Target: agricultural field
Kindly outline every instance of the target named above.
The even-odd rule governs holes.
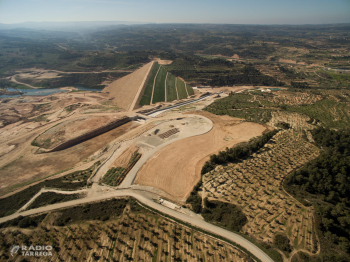
[[[207,196],[209,200],[216,200],[234,204],[240,207],[242,211],[247,217],[248,221],[242,229],[243,232],[256,239],[273,245],[276,234],[281,234],[288,237],[293,248],[297,250],[305,250],[315,253],[317,252],[317,240],[315,236],[314,223],[313,207],[305,207],[284,191],[281,184],[286,176],[291,172],[318,156],[319,152],[318,148],[304,139],[301,133],[290,130],[282,131],[275,135],[271,141],[257,153],[237,164],[229,164],[226,166],[218,166],[213,170],[203,175],[202,180],[203,186],[200,192],[203,199]]]
[[[188,95],[194,95],[193,89],[182,80],[167,71],[167,68],[156,63],[150,73],[151,75],[147,83],[145,91],[143,96],[140,101],[140,105],[149,105],[151,100],[153,104],[159,102],[165,102],[163,101],[171,102],[175,100],[183,99],[188,97]],[[152,98],[153,93],[153,100]]]
[[[142,106],[143,105],[149,105],[151,101],[153,89],[155,78],[157,74],[160,67],[158,63],[156,62],[155,62],[152,69],[150,73],[150,76],[144,91],[143,96],[142,96],[139,104]]]
[[[179,99],[182,99],[187,98],[188,94],[187,93],[186,86],[185,82],[184,82],[179,78],[176,79],[177,82],[176,82],[178,94],[179,95]]]
[[[252,261],[250,257],[238,248],[220,240],[158,215],[142,207],[134,199],[115,199],[113,200],[81,206],[31,218],[24,221],[20,219],[0,225],[0,241],[3,246],[11,246],[18,243],[31,243],[35,245],[45,245],[49,244],[53,246],[51,260],[78,261],[92,261],[96,260],[113,261],[228,261],[246,262]],[[0,250],[0,259],[5,260],[10,259],[7,248]],[[37,261],[37,258],[26,257],[27,261]],[[3,228],[11,224],[12,228]],[[113,211],[106,213],[106,209]],[[21,256],[17,255],[14,260]]]
[[[125,177],[141,157],[142,156],[139,152],[138,154],[139,148],[133,146],[126,149],[114,162],[111,167],[103,177],[101,181],[101,183],[108,184],[106,185],[116,186],[120,185],[123,180]]]
[[[175,87],[176,82],[176,78],[171,74],[167,74],[166,85],[167,102],[170,102],[178,99],[178,96],[176,86]]]
[[[160,68],[157,77],[155,81],[153,94],[153,98],[152,103],[162,102],[165,101],[165,81],[167,76],[167,72],[162,65]]]
[[[186,82],[186,87],[188,94],[189,95],[193,95],[194,93],[194,92],[191,86],[189,86]]]
[[[262,92],[258,90],[254,91],[248,91],[238,94],[231,94],[227,97],[218,100],[204,109],[215,114],[243,118],[249,121],[263,123],[273,122],[276,120],[271,120],[273,116],[280,115],[291,115],[293,112],[295,117],[299,119],[303,122],[307,121],[309,124],[316,125],[321,125],[325,127],[344,128],[349,126],[350,120],[350,104],[349,100],[350,94],[348,90],[324,90],[310,90],[301,92],[285,91],[285,90],[269,92]],[[291,125],[295,126],[295,120],[287,121]],[[312,130],[312,125],[302,124],[304,127],[309,126]],[[300,114],[298,118],[295,113]]]

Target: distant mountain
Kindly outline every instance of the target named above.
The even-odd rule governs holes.
[[[131,25],[138,24],[146,24],[141,22],[125,21],[88,21],[84,22],[76,21],[74,22],[27,22],[12,24],[4,24],[0,23],[0,30],[6,30],[23,28],[28,29],[42,30],[61,31],[67,31],[88,30],[95,30],[101,28],[121,26]]]

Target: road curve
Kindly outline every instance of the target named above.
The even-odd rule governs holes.
[[[148,206],[161,212],[168,215],[209,232],[223,237],[229,240],[238,244],[253,254],[263,262],[273,262],[273,260],[259,248],[255,245],[239,235],[216,226],[194,217],[191,217],[173,210],[154,202],[154,201],[143,196],[139,194],[136,190],[126,189],[117,190],[103,194],[103,195],[84,198],[66,202],[55,204],[48,206],[21,212],[6,217],[0,218],[0,223],[2,223],[11,220],[20,216],[25,216],[48,212],[73,206],[117,197],[122,197],[127,196],[135,198],[143,204]]]

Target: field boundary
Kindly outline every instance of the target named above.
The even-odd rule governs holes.
[[[167,102],[167,90],[166,86],[168,75],[170,73],[167,72],[165,80],[165,87],[164,85],[165,91],[165,102]]]
[[[160,65],[158,69],[158,70],[154,79],[153,84],[152,93],[151,98],[150,105],[153,105],[153,101],[154,89],[156,80],[161,67]]]
[[[187,87],[187,83],[185,82],[184,81],[185,88],[187,95],[188,98],[189,96],[189,95]]]
[[[177,100],[179,100],[179,98],[177,86],[177,82],[178,78],[176,76],[175,81],[175,87],[177,96]]]
[[[150,66],[145,76],[144,77],[142,82],[140,86],[138,91],[135,96],[132,103],[131,104],[128,111],[132,111],[140,107],[140,105],[139,104],[143,94],[147,85],[147,83],[150,77],[150,73],[154,65],[154,61],[152,61]]]

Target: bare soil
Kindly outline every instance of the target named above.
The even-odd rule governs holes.
[[[121,215],[110,219],[104,222],[100,221],[83,221],[67,226],[53,226],[54,222],[60,218],[61,212],[49,213],[37,228],[31,229],[23,229],[16,227],[0,229],[3,243],[10,247],[21,242],[26,239],[32,243],[54,243],[57,248],[52,250],[52,256],[50,261],[106,261],[105,257],[110,261],[172,261],[176,260],[195,261],[228,261],[243,262],[248,261],[248,256],[236,247],[220,240],[186,227],[175,222],[151,213],[146,210],[136,211],[131,211],[128,205]],[[45,261],[36,257],[27,256],[26,261]],[[10,254],[8,249],[1,249],[0,254],[3,257]],[[13,261],[20,261],[22,257],[20,251],[14,256]]]
[[[40,146],[48,149],[53,148],[58,145],[64,142],[77,137],[86,133],[90,131],[104,126],[116,120],[118,118],[111,116],[87,116],[76,119],[65,121],[56,126],[49,129],[35,139],[35,142],[39,144]]]
[[[70,168],[82,161],[107,144],[111,141],[124,134],[137,126],[134,123],[130,122],[94,138],[64,150],[56,152],[41,154],[33,154],[37,149],[37,147],[30,146],[26,148],[16,160],[1,168],[0,185],[1,183],[0,195],[2,190],[11,186],[21,183],[43,178],[56,173]],[[30,143],[31,137],[29,139],[19,142],[26,143]]]
[[[240,119],[227,116],[217,116],[207,112],[190,112],[188,113],[202,115],[207,117],[214,122],[213,130],[203,135],[187,138],[173,143],[165,147],[159,151],[153,156],[141,167],[135,180],[135,184],[137,184],[154,187],[166,192],[178,200],[182,200],[188,196],[195,184],[199,181],[201,169],[205,162],[209,159],[209,155],[215,153],[227,147],[231,147],[236,144],[242,142],[247,141],[253,137],[261,135],[266,130],[265,126],[256,123],[244,122]]]
[[[266,144],[262,150],[248,159],[236,164],[230,164],[226,166],[220,166],[202,176],[203,186],[202,197],[231,203],[240,206],[243,212],[247,216],[248,222],[243,228],[242,231],[250,236],[267,243],[272,244],[276,234],[286,234],[290,240],[291,245],[296,249],[314,251],[314,244],[315,238],[313,234],[314,228],[313,221],[314,211],[313,207],[307,207],[303,206],[296,200],[285,192],[281,186],[283,179],[291,172],[317,156],[319,151],[317,147],[303,139],[301,134],[293,130],[282,131],[273,137],[271,144]]]
[[[172,63],[174,61],[170,60],[162,60],[158,58],[159,59],[155,59],[156,62],[158,62],[158,64],[163,65],[168,65]]]
[[[136,96],[145,77],[149,69],[152,64],[152,61],[134,72],[111,83],[110,85],[103,89],[103,92],[108,92],[110,97],[115,105],[128,111],[130,107],[134,100],[135,96]]]
[[[109,168],[114,167],[121,167],[126,168],[129,163],[129,162],[131,158],[134,154],[134,153],[138,151],[139,148],[137,146],[133,145],[131,146],[125,150],[123,152],[111,165]]]

